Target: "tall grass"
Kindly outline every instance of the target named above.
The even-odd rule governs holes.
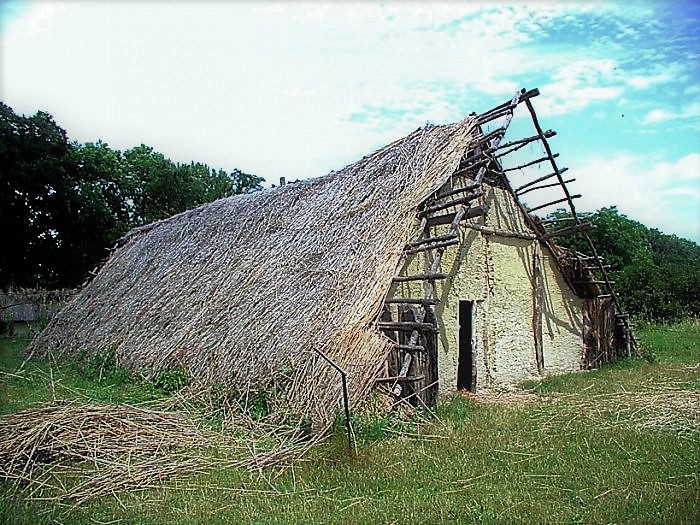
[[[697,427],[698,406],[669,412],[672,403],[697,397],[700,332],[695,324],[670,327],[647,326],[637,334],[657,355],[656,361],[630,361],[589,372],[563,375],[526,386],[539,393],[539,401],[490,404],[459,396],[443,401],[429,424],[420,427],[421,438],[416,438],[415,424],[357,415],[355,427],[359,434],[357,456],[351,459],[341,433],[317,447],[305,461],[284,469],[269,471],[221,470],[160,489],[97,499],[78,509],[47,503],[22,501],[10,485],[0,484],[1,519],[6,523],[270,523],[700,523],[700,440]],[[23,370],[41,393],[29,395],[31,389],[14,376],[2,376],[0,409],[6,413],[50,394],[48,365],[30,363]],[[22,342],[2,342],[1,370],[14,373]],[[54,382],[75,386],[76,372],[69,367],[54,372]],[[83,383],[83,391],[93,391],[89,383]],[[18,402],[8,397],[24,395]]]

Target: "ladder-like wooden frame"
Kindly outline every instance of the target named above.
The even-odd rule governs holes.
[[[434,298],[435,282],[449,277],[440,271],[441,261],[447,249],[454,247],[459,248],[461,243],[459,232],[461,225],[486,233],[538,240],[561,263],[561,254],[551,242],[552,238],[573,233],[582,233],[593,256],[578,255],[582,267],[599,272],[599,276],[589,279],[587,283],[604,285],[615,306],[616,317],[623,328],[628,345],[626,354],[630,355],[630,342],[634,344],[628,316],[623,313],[619,299],[610,280],[604,264],[587,232],[592,226],[578,217],[573,201],[581,195],[572,195],[566,185],[575,179],[565,180],[563,176],[567,168],[560,169],[555,160],[560,155],[552,153],[548,139],[556,135],[552,130],[543,131],[531,101],[540,92],[536,88],[528,91],[522,89],[510,100],[479,115],[469,115],[476,120],[475,134],[456,171],[445,185],[422,203],[417,212],[419,226],[404,250],[404,262],[412,255],[422,252],[432,252],[432,262],[426,273],[411,275],[396,275],[392,283],[423,282],[423,297],[407,298],[386,296],[385,311],[375,325],[395,343],[393,347],[403,353],[400,369],[396,375],[389,378],[393,395],[401,399],[407,383],[419,383],[420,388],[409,395],[418,403],[425,404],[436,395],[425,395],[426,390],[437,390],[437,380],[425,385],[425,374],[410,372],[417,355],[427,350],[421,339],[438,330],[433,310],[438,301]],[[502,231],[465,221],[487,214],[487,208],[472,204],[485,194],[482,187],[484,181],[501,185],[510,192],[534,234]],[[568,204],[573,224],[549,233],[530,213],[561,203]],[[526,105],[536,131],[536,135],[501,144],[516,109],[522,102]],[[503,169],[501,159],[535,141],[541,143],[547,154],[543,157],[516,167]],[[533,180],[514,190],[506,173],[548,161],[552,169],[551,173]],[[565,197],[528,209],[519,197],[530,192],[558,186],[562,188]],[[386,313],[392,304],[415,305],[414,318],[410,320],[386,320]],[[430,226],[449,225],[446,233],[430,238]],[[452,180],[457,176],[472,179],[472,183],[453,189]],[[484,133],[483,126],[499,119],[503,120],[496,129]],[[410,332],[408,342],[401,342],[396,332]],[[567,276],[569,284],[575,291],[575,283]],[[427,316],[434,321],[425,322]],[[592,260],[593,265],[583,263]]]

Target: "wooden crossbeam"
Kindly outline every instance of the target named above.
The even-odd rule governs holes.
[[[397,376],[378,378],[374,381],[378,383],[385,382],[416,382],[422,380],[425,376],[421,374],[416,376]]]
[[[458,238],[458,234],[447,234],[439,236],[432,237],[428,237],[412,242],[406,247],[410,249],[426,244],[436,243],[450,240]]]
[[[454,214],[449,213],[443,215],[435,216],[427,218],[427,226],[430,227],[441,225],[447,225],[451,224],[454,218]],[[462,219],[464,220],[486,215],[487,211],[486,206],[478,206],[470,207],[468,211],[464,215]]]
[[[560,182],[553,183],[531,187],[517,194],[519,197],[523,195],[532,191],[549,188],[553,187],[560,186]],[[575,178],[570,178],[572,179],[565,180],[564,183],[567,184],[575,181]]]
[[[503,173],[519,170],[523,168],[538,164],[546,161],[550,160],[550,156],[544,156],[546,157],[539,158],[535,160],[528,163],[511,168],[505,169],[504,168]],[[559,155],[559,153],[553,155],[553,158],[557,158]]]
[[[425,347],[420,345],[395,344],[392,346],[396,349],[420,352],[425,351]]]
[[[520,193],[524,193],[522,190],[536,184],[557,176],[557,172],[552,172],[552,173],[542,176],[519,187],[514,190],[516,194]],[[559,173],[562,174],[568,170],[568,168],[560,168]]]
[[[413,247],[405,250],[405,254],[412,254],[430,250],[442,248],[460,243],[458,238],[454,238],[452,239],[430,244],[425,244],[418,246]]]
[[[437,299],[415,298],[405,298],[397,297],[395,298],[386,299],[385,302],[387,304],[409,304],[430,305],[434,305],[438,303]]]
[[[592,229],[595,227],[590,223],[580,223],[569,227],[558,230],[545,234],[540,237],[540,240],[546,240],[550,238],[567,235],[575,233],[587,231]]]
[[[556,204],[563,202],[570,202],[574,199],[579,198],[582,196],[579,194],[575,195],[567,195],[567,197],[553,201],[528,209],[528,214],[533,212],[547,207]]]
[[[537,236],[533,234],[525,232],[519,232],[508,230],[500,229],[478,224],[466,223],[466,227],[480,232],[486,235],[490,235],[531,240],[537,239]]]
[[[381,321],[377,323],[377,328],[388,330],[411,331],[415,330],[426,331],[435,331],[436,327],[431,323],[402,321]]]
[[[405,282],[421,280],[435,280],[446,279],[448,276],[448,274],[442,273],[425,273],[423,274],[419,274],[404,276],[397,276],[393,277],[393,282]]]
[[[495,151],[501,151],[501,153],[498,153],[495,158],[499,159],[512,153],[519,150],[532,142],[539,141],[540,139],[539,135],[529,137],[509,142],[498,147]],[[556,132],[548,129],[545,133],[546,138],[550,138],[556,136]]]
[[[483,191],[478,191],[466,195],[466,196],[446,202],[434,205],[424,209],[418,212],[419,216],[423,216],[451,207],[469,203],[473,200],[484,195]]]
[[[475,190],[479,188],[480,184],[473,183],[464,187],[458,188],[439,194],[435,196],[436,199],[440,199],[459,194]]]

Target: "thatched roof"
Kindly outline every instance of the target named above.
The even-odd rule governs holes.
[[[417,227],[417,206],[450,178],[466,149],[475,126],[472,118],[453,125],[425,127],[338,172],[319,178],[250,194],[222,199],[130,233],[95,277],[31,344],[31,352],[73,354],[80,351],[99,352],[113,348],[121,364],[151,373],[182,365],[199,384],[239,391],[279,387],[288,410],[327,419],[335,411],[340,385],[337,374],[311,350],[318,347],[349,372],[350,394],[356,401],[367,393],[391,345],[373,325],[393,277],[401,263],[403,249]]]

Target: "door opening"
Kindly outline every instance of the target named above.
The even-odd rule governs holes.
[[[471,392],[475,390],[476,371],[473,356],[473,325],[474,301],[459,300],[459,324],[458,345],[459,351],[457,377],[457,387],[459,390],[464,389]]]

